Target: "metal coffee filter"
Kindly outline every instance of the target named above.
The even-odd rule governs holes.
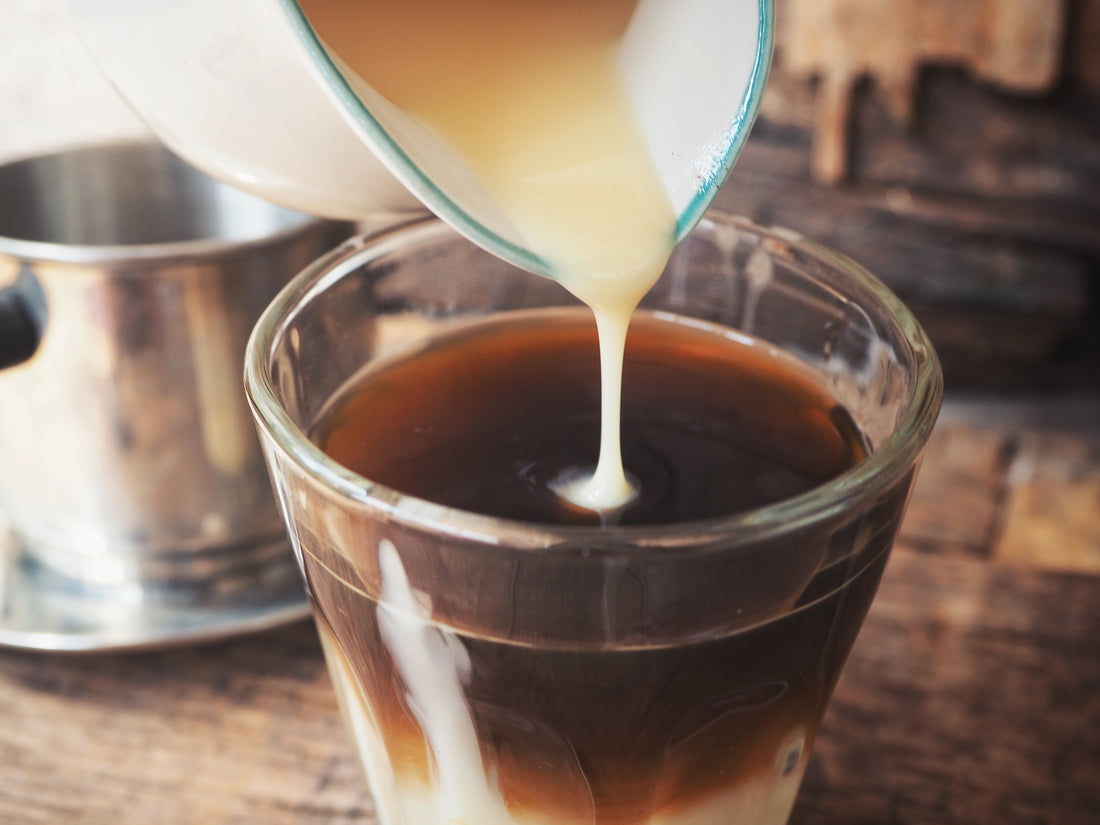
[[[351,233],[350,224],[322,220],[273,205],[207,177],[157,144],[143,142],[87,147],[0,166],[0,367],[0,482],[0,519],[9,522],[0,539],[0,644],[51,650],[95,650],[137,647],[215,637],[307,615],[304,595],[285,540],[242,390],[241,368],[246,340],[258,315],[290,277]]]

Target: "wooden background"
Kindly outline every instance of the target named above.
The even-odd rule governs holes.
[[[779,33],[773,70],[754,132],[719,203],[763,222],[788,226],[850,255],[884,280],[912,306],[929,331],[943,359],[949,388],[1017,391],[1100,387],[1100,0],[776,0]]]

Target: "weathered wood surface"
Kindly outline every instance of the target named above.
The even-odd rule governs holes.
[[[1100,0],[991,0],[965,4],[906,0],[777,0],[778,29],[775,61],[757,125],[718,203],[760,221],[789,227],[853,257],[885,281],[913,307],[940,349],[950,386],[1024,390],[1089,386],[1100,390],[1100,68]],[[820,154],[839,153],[843,176],[820,173]]]
[[[860,98],[855,117],[861,137],[853,162],[853,182],[840,188],[814,182],[810,167],[812,89],[775,72],[753,135],[718,200],[718,205],[761,222],[788,227],[852,257],[884,281],[912,307],[937,344],[950,387],[1023,390],[1070,387],[1100,389],[1100,145],[1100,96],[1085,117],[1073,93],[1064,92],[1064,107],[1007,99],[947,71],[927,76],[922,126],[910,133],[895,123],[871,91]]]
[[[1095,824],[1100,801],[1100,401],[1080,399],[1055,406],[951,404],[930,446],[901,540],[831,706],[791,823],[798,825]],[[0,823],[166,823],[312,825],[374,822],[371,804],[337,711],[314,631],[305,624],[203,647],[140,654],[70,657],[0,650]]]
[[[913,123],[915,88],[920,69],[927,64],[960,65],[973,77],[1011,91],[1033,93],[1049,91],[1060,74],[1068,2],[1064,0],[993,0],[962,4],[952,0],[780,0],[778,21],[786,68],[795,76],[819,80],[814,133],[813,169],[816,178],[825,182],[841,181],[848,174],[848,129],[852,95],[858,81],[868,78],[880,86],[896,118],[907,125]]]

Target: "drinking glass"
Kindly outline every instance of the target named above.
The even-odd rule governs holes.
[[[711,211],[678,249],[642,307],[741,331],[797,359],[817,376],[858,424],[871,452],[841,476],[793,498],[736,515],[660,526],[586,527],[521,523],[464,512],[388,489],[337,464],[309,436],[337,393],[366,367],[415,348],[454,325],[516,309],[576,304],[562,288],[484,253],[434,218],[387,228],[347,243],[302,273],[272,304],[255,329],[246,358],[246,385],[281,511],[306,583],[333,681],[384,825],[536,823],[782,823],[787,820],[829,697],[873,598],[941,401],[941,373],[932,347],[912,315],[887,289],[854,263],[795,235]]]

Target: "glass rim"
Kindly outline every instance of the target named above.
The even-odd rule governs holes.
[[[839,515],[857,501],[869,499],[886,489],[918,462],[940,410],[943,387],[942,371],[931,341],[912,313],[889,288],[853,260],[789,230],[763,227],[747,219],[712,209],[702,217],[701,224],[723,224],[794,247],[833,270],[840,270],[879,303],[877,309],[897,327],[914,361],[911,395],[890,435],[859,463],[824,484],[782,501],[731,515],[659,525],[603,526],[575,526],[504,519],[446,506],[402,493],[358,474],[328,457],[293,421],[279,401],[267,367],[287,328],[311,299],[370,261],[444,233],[461,240],[456,230],[434,216],[416,218],[352,238],[308,266],[283,288],[259,319],[250,336],[245,357],[245,392],[258,426],[274,445],[312,480],[342,498],[382,514],[384,518],[423,530],[513,549],[546,549],[561,545],[595,551],[645,547],[657,550],[704,546],[721,539],[724,547],[763,541]]]

